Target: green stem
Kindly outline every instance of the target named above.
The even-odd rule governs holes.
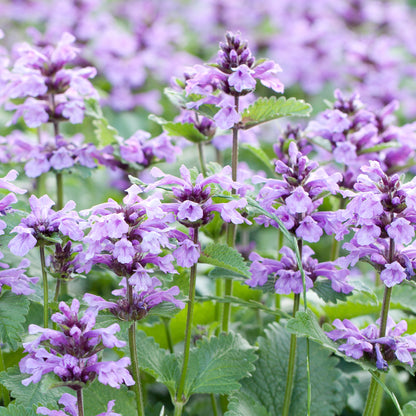
[[[170,353],[174,353],[173,343],[171,333],[169,324],[170,320],[168,318],[164,317],[162,319],[164,325],[167,342]]]
[[[218,326],[216,330],[216,335],[218,336],[221,330],[221,322],[220,322],[223,305],[219,302],[216,302],[215,307],[215,323],[218,323]],[[219,279],[216,279],[215,286],[215,295],[218,299],[219,298],[223,296],[223,281]]]
[[[40,257],[41,266],[43,282],[43,304],[44,302],[43,311],[43,320],[44,328],[48,328],[49,319],[48,314],[48,282],[46,268],[45,254],[44,245],[40,245],[39,247]]]
[[[375,378],[372,378],[367,396],[366,404],[364,409],[363,416],[377,416],[380,414],[383,389],[376,380]],[[376,376],[380,377],[380,373],[376,372]]]
[[[214,416],[218,416],[219,414],[217,406],[217,403],[216,398],[214,394],[209,395],[211,396],[211,401],[213,413]]]
[[[295,369],[296,358],[296,354],[297,338],[295,334],[292,334],[290,340],[289,361],[288,365],[288,369],[286,383],[286,387],[283,406],[282,416],[289,416],[289,411],[291,402],[291,398],[293,389]],[[294,294],[293,317],[295,317],[296,313],[299,309],[300,301],[300,294]]]
[[[63,203],[63,176],[61,172],[57,172],[56,175],[56,181],[57,195],[57,199],[56,210],[58,211],[62,209],[64,204]]]
[[[78,389],[77,392],[77,400],[78,412],[78,416],[84,416],[84,411],[83,398],[83,394],[82,389]]]
[[[190,272],[190,276],[189,299],[187,306],[187,316],[185,338],[183,363],[179,385],[176,396],[176,403],[182,403],[180,413],[177,413],[177,406],[175,403],[175,416],[182,414],[183,405],[185,404],[187,399],[183,396],[184,392],[187,371],[188,367],[190,352],[191,338],[193,318],[193,314],[195,299],[195,292],[197,269],[197,262],[191,268]],[[198,228],[195,228],[194,231],[193,240],[194,244],[198,244]]]
[[[175,405],[174,412],[174,416],[181,416],[183,411],[184,403],[182,402],[177,402],[175,401],[174,407]]]
[[[10,398],[9,393],[6,387],[2,385],[0,385],[0,392],[3,403],[3,406],[6,407],[8,406],[10,402]],[[6,369],[4,361],[3,352],[0,344],[0,372],[6,371]]]
[[[239,128],[236,123],[232,129],[232,180],[235,181],[237,180],[238,157],[238,136]],[[225,302],[223,308],[222,331],[227,333],[229,329],[229,325],[231,317],[231,302]],[[237,228],[235,224],[231,223],[227,223],[227,245],[230,247],[235,247],[236,233]],[[225,281],[224,297],[232,296],[233,288],[233,282],[230,278]],[[239,113],[239,97],[235,95],[234,100],[235,110]],[[236,194],[235,189],[232,189],[232,195]]]
[[[200,142],[198,142],[198,149],[199,159],[201,170],[202,173],[205,178],[207,175],[206,165],[205,161],[204,150],[204,144]]]
[[[379,416],[381,409],[381,405],[383,393],[383,389],[374,377],[371,381],[366,401],[365,409],[363,415],[364,416]],[[380,318],[380,327],[379,338],[386,336],[386,330],[391,297],[392,292],[392,288],[385,286],[381,311]],[[395,246],[394,240],[390,238],[389,251],[389,263],[394,262]],[[380,378],[381,378],[379,371],[375,374]]]
[[[137,355],[136,334],[136,321],[133,321],[130,326],[128,331],[130,355],[132,366],[133,380],[134,378],[135,383],[133,387],[135,392],[136,398],[136,404],[137,408],[138,416],[145,416],[144,410],[143,397],[141,381]]]

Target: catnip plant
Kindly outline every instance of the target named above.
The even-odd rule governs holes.
[[[182,1],[4,1],[0,7],[0,252],[0,414],[6,416],[195,416],[277,416],[410,416],[414,407],[414,371],[416,348],[414,309],[415,271],[415,131],[413,98],[415,73],[414,32],[416,13],[410,2],[398,1],[313,2]]]

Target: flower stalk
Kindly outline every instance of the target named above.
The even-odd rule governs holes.
[[[39,247],[40,258],[42,274],[43,284],[43,324],[44,328],[48,328],[49,321],[48,310],[48,281],[46,268],[45,253],[44,245],[42,243]]]
[[[234,126],[232,129],[232,180],[236,182],[237,180],[238,154],[238,135],[239,129],[238,124],[234,124]],[[229,330],[229,325],[231,317],[231,302],[225,302],[223,308],[222,331],[227,333]],[[235,247],[236,234],[237,226],[232,223],[227,223],[227,234],[226,238],[228,247]],[[226,298],[232,296],[233,288],[233,279],[225,279],[224,296]],[[234,100],[234,104],[237,114],[239,110],[239,97],[235,95]],[[235,189],[232,189],[232,194],[236,193]]]
[[[184,396],[184,392],[185,384],[189,361],[192,329],[194,305],[195,301],[195,292],[197,268],[197,262],[190,268],[190,276],[189,299],[187,307],[187,316],[185,337],[184,354],[181,375],[175,401],[175,416],[182,414],[182,410],[186,399]],[[198,244],[198,228],[194,228],[193,239],[194,244]]]
[[[289,416],[289,413],[294,382],[295,369],[296,357],[297,337],[295,334],[291,334],[290,340],[288,368],[286,382],[286,386],[283,405],[282,416]],[[294,299],[292,316],[295,318],[296,314],[299,310],[300,302],[300,294],[294,294]],[[300,257],[302,261],[302,251],[303,243],[302,239],[298,239],[297,241]]]
[[[84,412],[83,397],[83,393],[82,388],[81,388],[77,390],[77,400],[78,416],[84,416]]]

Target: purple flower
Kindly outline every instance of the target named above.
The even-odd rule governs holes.
[[[387,287],[391,287],[395,285],[400,283],[407,278],[404,268],[396,261],[390,264],[386,264],[384,269],[380,274],[380,278]]]
[[[65,392],[60,399],[58,403],[64,406],[63,410],[50,410],[43,406],[37,408],[37,413],[40,414],[50,416],[78,416],[78,412],[77,399],[73,396]],[[121,416],[121,415],[112,411],[115,404],[115,400],[110,400],[107,405],[107,411],[99,414],[96,416]]]
[[[25,100],[20,104],[6,103],[6,110],[16,110],[11,123],[16,122],[21,115],[29,127],[37,127],[46,122],[58,122],[62,120],[69,120],[72,124],[81,123],[84,117],[85,108],[84,103],[84,97],[98,98],[98,94],[88,80],[96,75],[96,70],[90,67],[80,68],[65,68],[66,64],[71,64],[78,54],[79,50],[72,45],[75,41],[74,36],[68,33],[64,33],[55,48],[49,45],[42,47],[34,48],[25,43],[15,48],[16,59],[12,69],[6,73],[5,77],[7,81],[3,95],[9,99],[21,98]]]
[[[97,354],[103,347],[112,348],[125,346],[125,342],[119,340],[113,335],[120,330],[118,325],[114,324],[107,328],[93,329],[97,310],[90,308],[79,318],[79,301],[74,299],[70,308],[63,301],[59,305],[60,313],[53,314],[51,320],[59,325],[60,330],[44,328],[31,324],[28,329],[30,334],[41,334],[34,340],[24,344],[25,352],[29,353],[19,363],[21,372],[31,374],[31,376],[21,382],[26,385],[40,381],[42,375],[53,372],[69,387],[75,390],[80,389],[80,383],[86,383],[97,377],[100,382],[119,388],[119,385],[123,382],[129,386],[135,383],[125,368],[130,364],[129,358],[124,358],[116,362],[109,361],[99,362]]]
[[[238,113],[233,105],[228,104],[224,106],[215,114],[214,119],[218,127],[225,130],[233,128],[235,124],[240,121],[241,117]]]
[[[44,237],[50,237],[59,232],[75,240],[81,240],[84,234],[79,224],[80,220],[77,213],[73,210],[76,204],[70,200],[61,211],[55,211],[50,208],[55,204],[47,194],[39,198],[33,195],[29,199],[29,203],[32,211],[27,217],[22,219],[19,225],[15,227],[12,231],[18,234],[9,243],[9,248],[12,253],[18,256],[25,256],[37,243],[48,244],[48,241]]]
[[[164,210],[171,212],[175,215],[179,222],[190,228],[197,228],[210,222],[213,218],[212,211],[218,211],[224,220],[224,221],[238,223],[247,222],[237,210],[245,207],[247,202],[244,198],[238,200],[225,203],[213,203],[211,197],[213,193],[210,186],[218,185],[225,190],[229,191],[233,188],[238,190],[243,186],[232,181],[230,177],[230,167],[226,166],[221,172],[205,178],[200,173],[193,182],[190,171],[183,164],[180,169],[181,178],[164,174],[159,168],[153,168],[151,172],[153,176],[162,178],[145,188],[148,191],[160,186],[173,185],[172,190],[177,202],[164,205]]]
[[[25,274],[26,270],[30,264],[29,260],[24,259],[17,268],[5,268],[4,270],[0,270],[0,293],[4,285],[9,286],[12,292],[18,295],[22,294],[27,295],[31,294],[36,291],[30,287],[30,284],[35,284],[40,279],[37,277],[29,277]],[[2,264],[3,268],[8,265]]]
[[[376,325],[372,324],[366,328],[360,330],[350,321],[346,319],[341,322],[338,318],[332,323],[337,328],[327,333],[328,337],[334,341],[342,339],[346,340],[346,343],[340,345],[339,350],[344,352],[346,355],[358,360],[364,356],[368,359],[375,362],[378,369],[385,370],[388,368],[388,362],[396,359],[410,366],[413,366],[413,359],[411,353],[416,352],[416,335],[401,336],[407,329],[407,325],[406,321],[401,321],[397,324],[389,317],[387,321],[386,334],[384,337],[379,337],[379,329]],[[379,326],[379,319],[377,323]]]
[[[261,206],[270,213],[276,215],[284,224],[286,228],[298,237],[310,242],[318,242],[324,231],[329,234],[336,234],[337,239],[342,238],[343,231],[346,227],[342,227],[342,222],[332,214],[317,210],[323,201],[322,194],[326,192],[333,194],[338,193],[338,183],[341,179],[341,175],[337,173],[329,175],[314,162],[309,160],[306,156],[299,152],[295,142],[291,141],[288,147],[287,163],[277,159],[275,169],[278,174],[282,175],[282,179],[265,179],[261,177],[254,177],[252,182],[265,183],[258,193],[257,200]],[[278,228],[276,221],[264,216],[256,218],[257,223],[270,224]]]
[[[295,253],[289,247],[284,247],[279,251],[282,255],[282,260],[276,260],[263,258],[256,253],[251,253],[249,258],[252,262],[250,269],[252,276],[246,283],[251,287],[264,286],[270,278],[273,281],[276,293],[285,294],[295,293],[298,294],[303,292],[303,280],[297,262]],[[325,277],[331,281],[332,288],[337,292],[350,293],[354,288],[347,283],[348,270],[338,268],[334,263],[328,262],[320,263],[311,257],[314,253],[310,247],[304,245],[302,253],[302,265],[305,275],[305,280],[306,290],[311,289],[319,276]]]

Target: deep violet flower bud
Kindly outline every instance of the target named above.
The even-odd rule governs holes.
[[[340,345],[339,350],[344,352],[348,356],[357,359],[364,357],[374,362],[379,370],[387,370],[389,362],[396,360],[413,367],[414,362],[411,353],[416,352],[416,334],[403,336],[402,335],[407,329],[407,323],[403,320],[397,324],[388,316],[386,331],[385,337],[379,337],[379,327],[373,324],[364,329],[360,330],[350,321],[346,319],[342,321],[336,319],[333,323],[336,329],[327,332],[328,337],[334,341],[342,340],[346,340],[346,343]],[[380,325],[380,319],[375,324]]]
[[[42,375],[53,372],[69,387],[75,390],[79,389],[83,384],[93,380],[97,377],[100,382],[118,388],[123,381],[126,385],[133,385],[134,381],[126,368],[130,363],[129,358],[124,358],[116,362],[108,361],[99,363],[97,353],[105,347],[110,348],[125,346],[125,342],[119,340],[113,335],[121,329],[116,323],[106,328],[94,329],[97,310],[89,309],[80,318],[79,313],[79,301],[75,298],[70,307],[63,302],[59,304],[60,313],[53,314],[51,320],[58,324],[59,330],[44,328],[31,324],[28,329],[30,334],[41,334],[34,340],[23,344],[28,355],[23,358],[19,364],[21,372],[31,374],[31,376],[21,382],[25,385],[40,381]]]

